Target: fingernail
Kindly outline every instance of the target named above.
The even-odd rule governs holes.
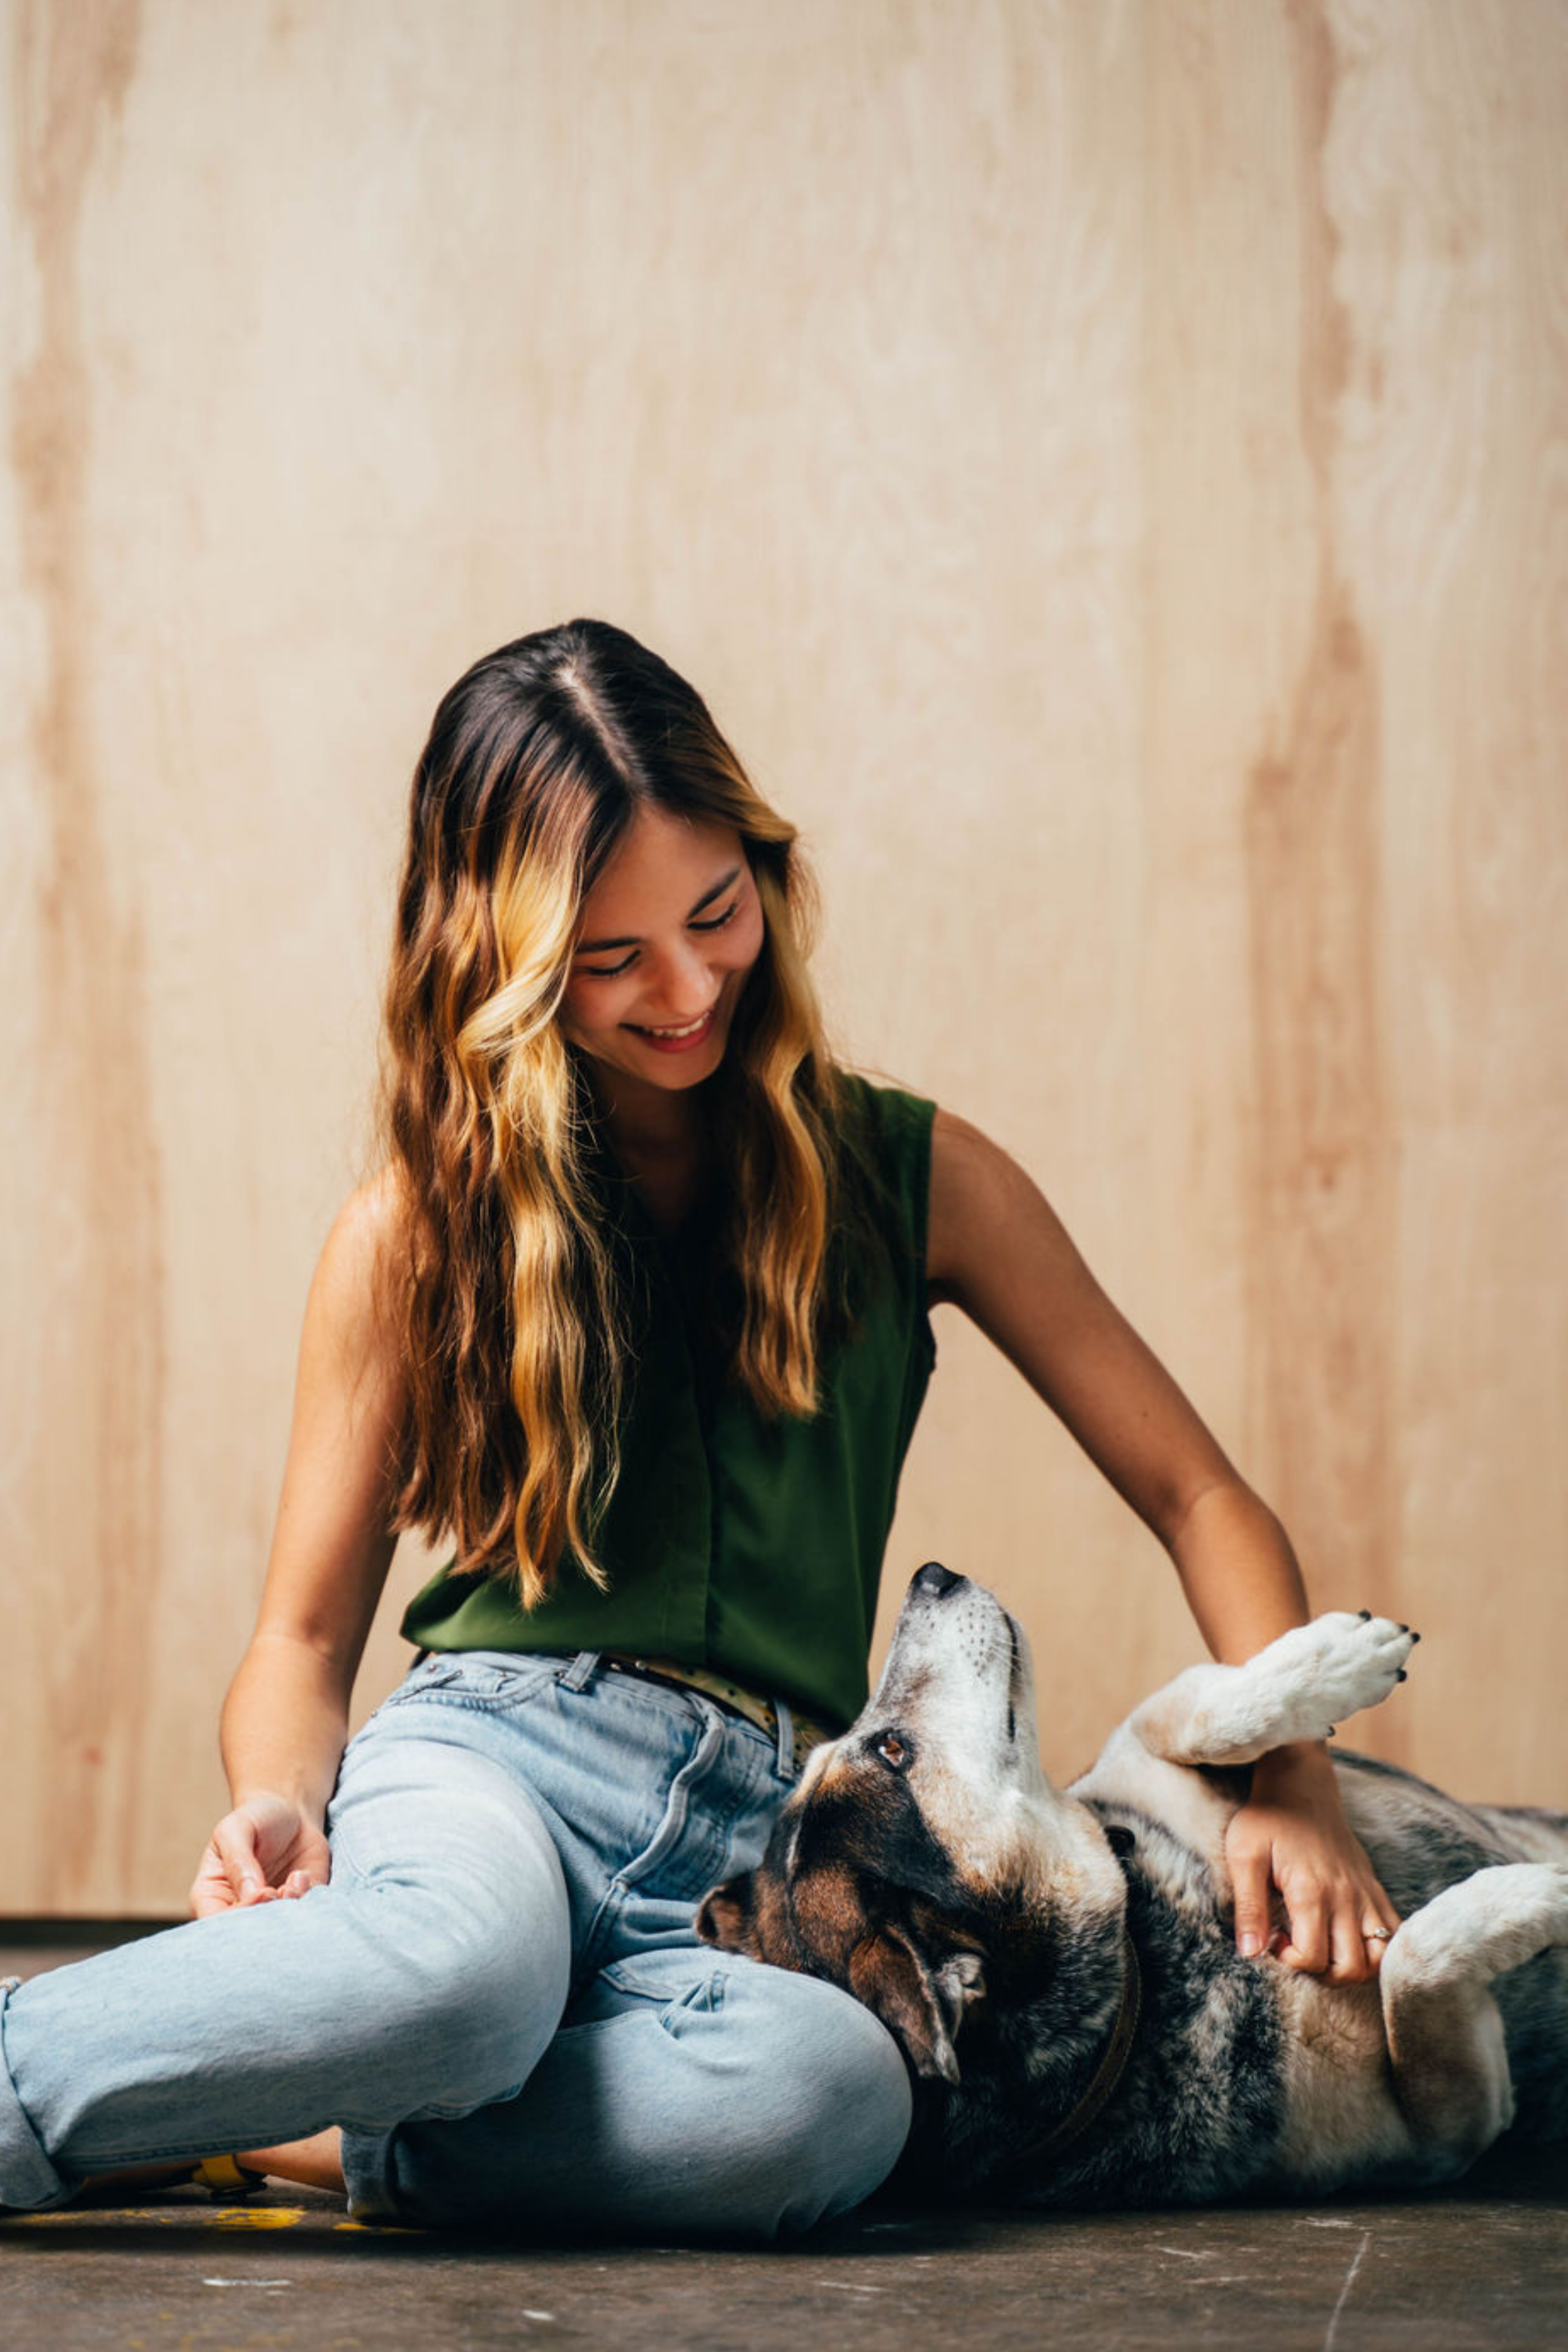
[[[1255,1931],[1247,1930],[1243,1933],[1239,1940],[1239,1951],[1244,1958],[1256,1957],[1262,1950],[1262,1939]]]
[[[260,1877],[254,1874],[247,1874],[241,1879],[241,1894],[252,1893],[258,1891],[261,1885]]]

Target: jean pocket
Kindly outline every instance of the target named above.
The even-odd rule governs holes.
[[[566,2022],[599,2022],[640,2011],[654,2013],[666,2031],[679,2037],[683,2023],[691,2018],[718,2012],[723,2005],[724,1972],[705,1948],[697,1946],[626,1958],[608,1964],[573,2005]]]
[[[491,1653],[459,1652],[447,1654],[434,1653],[415,1665],[376,1710],[377,1714],[427,1698],[489,1713],[522,1706],[559,1678],[570,1661],[558,1654],[518,1654],[514,1658]]]

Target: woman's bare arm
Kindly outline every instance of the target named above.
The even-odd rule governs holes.
[[[353,1683],[396,1542],[387,1524],[395,1484],[394,1451],[405,1402],[395,1343],[377,1316],[378,1276],[396,1234],[393,1195],[385,1178],[363,1187],[342,1206],[329,1234],[308,1293],[299,1359],[292,1425],[273,1541],[255,1633],[226,1693],[219,1739],[236,1810],[216,1829],[193,1889],[193,1907],[200,1910],[302,1890],[327,1875],[326,1846],[320,1832],[345,1743]]]
[[[968,1122],[939,1110],[933,1137],[927,1267],[931,1303],[956,1302],[1013,1362],[1169,1552],[1203,1637],[1221,1661],[1238,1663],[1309,1615],[1304,1582],[1283,1526],[1234,1467],[1180,1388],[1101,1289],[1044,1197],[1022,1168]],[[1269,1882],[1285,1896],[1293,1935],[1284,1957],[1344,1982],[1373,1973],[1381,1948],[1362,1936],[1365,1924],[1393,1925],[1397,1916],[1342,1818],[1326,1748],[1309,1742],[1262,1759],[1254,1775],[1254,1802],[1238,1814],[1230,1849],[1237,1895],[1238,1940],[1250,1950],[1267,1939]]]
[[[1200,1630],[1216,1657],[1237,1663],[1303,1618],[1307,1600],[1297,1563],[1277,1518],[1250,1490],[1171,1375],[1104,1293],[1042,1193],[1020,1165],[969,1123],[939,1109],[933,1139],[927,1271],[933,1303],[950,1298],[975,1321],[1055,1412],[1123,1498],[1160,1539],[1174,1561]]]

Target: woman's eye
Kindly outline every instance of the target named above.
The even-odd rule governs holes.
[[[593,966],[580,965],[576,967],[576,977],[608,978],[618,976],[627,971],[636,961],[636,950],[613,966]],[[693,930],[706,933],[718,931],[730,923],[738,912],[740,900],[738,897],[721,914],[711,919],[693,921],[688,927]]]
[[[888,1732],[876,1744],[876,1753],[894,1769],[901,1769],[907,1761],[909,1752],[906,1746],[895,1733]]]

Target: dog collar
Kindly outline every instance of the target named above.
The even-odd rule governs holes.
[[[1015,2160],[1018,2167],[1034,2167],[1058,2156],[1065,2147],[1082,2134],[1100,2115],[1121,2081],[1132,2044],[1142,2008],[1142,1976],[1135,1947],[1123,1928],[1123,1948],[1125,1969],[1121,2004],[1110,2041],[1088,2086],[1072,2109],[1043,2136],[1027,2146]]]

